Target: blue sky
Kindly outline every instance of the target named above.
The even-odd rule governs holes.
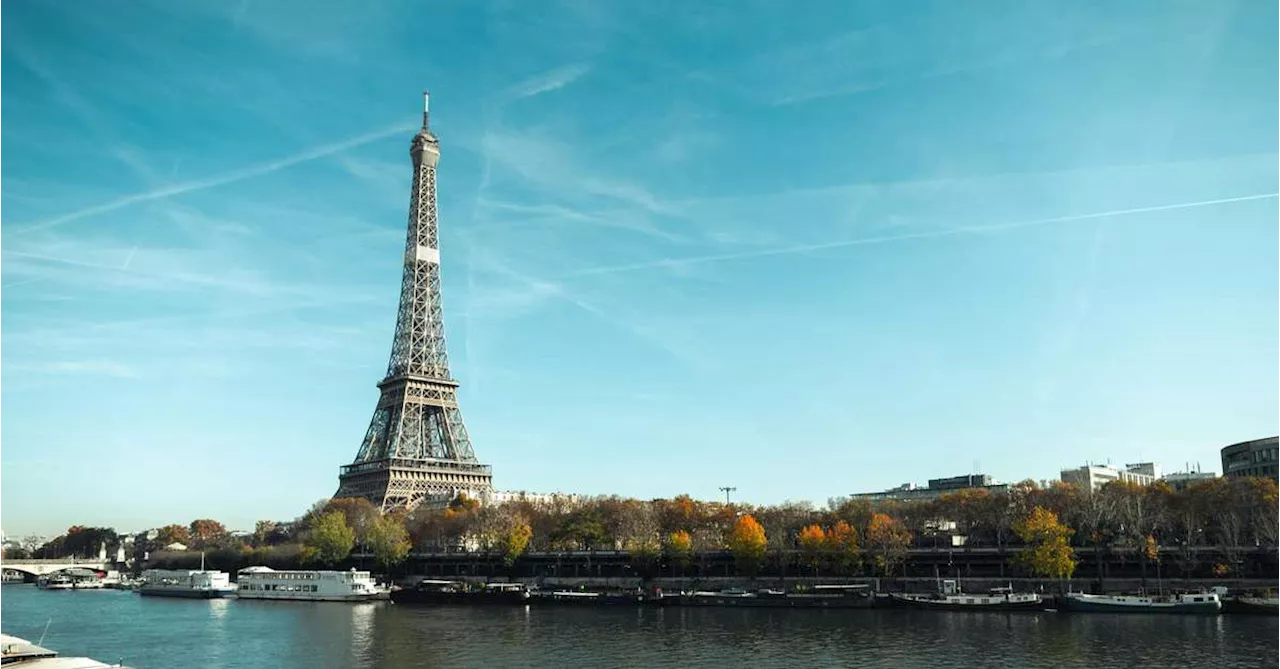
[[[452,364],[475,449],[503,489],[715,498],[723,484],[753,503],[826,498],[979,469],[1003,480],[1055,478],[1060,467],[1107,459],[1217,468],[1221,445],[1277,433],[1277,7],[1271,2],[831,2],[827,3],[523,2],[363,2],[359,10],[297,2],[23,2],[6,3],[3,26],[2,499],[6,533],[55,532],[75,522],[133,529],[209,516],[243,529],[259,518],[291,518],[336,489],[338,467],[354,457],[376,399],[394,324],[410,173],[407,150],[427,87],[443,154],[439,177],[446,321]]]

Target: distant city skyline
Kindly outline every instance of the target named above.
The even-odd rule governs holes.
[[[1050,479],[1087,461],[1201,463],[1215,472],[1221,447],[1278,433],[1278,322],[1277,7],[1263,3],[913,4],[831,2],[801,15],[777,3],[745,2],[723,10],[664,3],[469,4],[429,13],[400,0],[360,8],[199,1],[101,6],[32,1],[6,8],[0,52],[5,94],[3,192],[0,510],[8,536],[56,535],[74,523],[133,530],[212,517],[235,529],[295,517],[332,492],[364,435],[394,328],[411,172],[406,149],[420,122],[420,91],[432,90],[432,125],[440,139],[439,201],[446,336],[468,430],[498,489],[718,500],[728,485],[736,502],[812,501],[968,473],[976,459],[997,480]]]

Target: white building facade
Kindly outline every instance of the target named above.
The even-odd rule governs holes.
[[[1143,463],[1139,465],[1130,465],[1123,469],[1118,468],[1107,465],[1098,465],[1088,464],[1079,468],[1062,470],[1060,477],[1063,482],[1078,485],[1091,492],[1099,490],[1108,483],[1120,481],[1146,486],[1154,483],[1157,479],[1155,473],[1159,471],[1158,465],[1151,463]]]

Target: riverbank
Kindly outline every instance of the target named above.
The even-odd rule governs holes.
[[[546,588],[585,589],[614,589],[659,588],[668,591],[697,590],[721,590],[735,588],[792,590],[799,586],[850,584],[868,585],[877,592],[931,592],[937,589],[938,580],[933,578],[799,577],[746,579],[738,577],[662,577],[647,579],[636,577],[553,577],[495,578],[459,576],[448,579],[476,584],[499,581],[517,582]],[[1056,593],[1069,591],[1102,594],[1133,592],[1143,589],[1147,591],[1200,591],[1219,586],[1228,588],[1229,593],[1257,591],[1280,591],[1280,579],[1148,579],[1144,582],[1140,579],[1108,579],[1101,584],[1095,579],[1056,580],[1031,578],[954,578],[964,592],[984,592],[996,587],[1012,587],[1015,591]],[[439,578],[425,575],[408,575],[394,579],[400,586],[410,586],[425,578]]]

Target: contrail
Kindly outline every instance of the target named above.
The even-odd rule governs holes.
[[[134,245],[122,265],[120,269],[123,270],[128,270],[131,263],[138,250],[138,246]]]
[[[630,272],[667,267],[783,255],[838,248],[903,241],[940,238],[968,234],[978,234],[1020,228],[1162,211],[1196,208],[1239,202],[1278,198],[1280,193],[1265,193],[1243,196],[1109,211],[1041,219],[947,229],[934,231],[836,241],[743,252],[667,259],[607,267],[592,268],[566,274],[561,279],[598,275]]]
[[[397,134],[414,131],[417,125],[397,125],[339,142],[326,145],[270,162],[238,169],[216,176],[176,184],[151,191],[128,196],[49,219],[10,232],[11,235],[19,235],[64,224],[136,204],[216,187],[275,172],[297,164],[334,154]]]

